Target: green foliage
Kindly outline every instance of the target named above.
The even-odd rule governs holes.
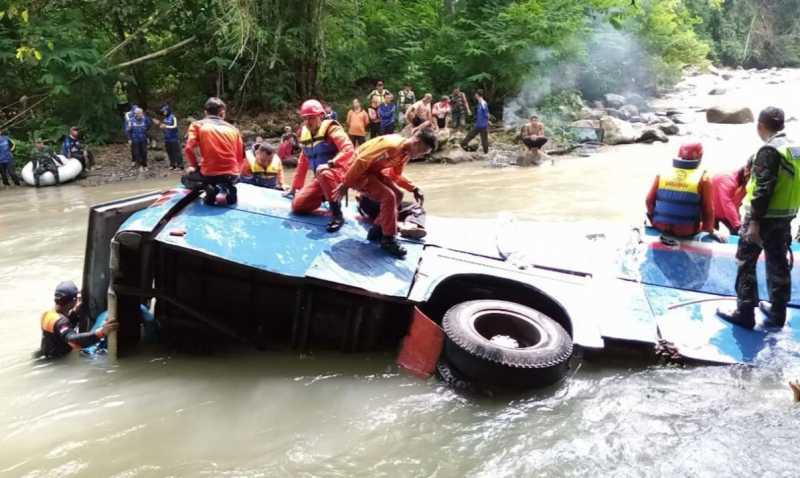
[[[59,137],[72,123],[84,127],[95,142],[119,137],[121,120],[117,102],[132,101],[152,111],[168,100],[182,116],[197,115],[205,97],[218,94],[229,103],[231,114],[293,108],[303,99],[314,95],[344,106],[354,97],[363,98],[379,78],[395,93],[405,82],[413,85],[417,93],[449,93],[456,84],[468,90],[483,89],[496,114],[506,100],[533,86],[537,101],[564,88],[577,88],[590,97],[610,92],[653,92],[674,82],[686,65],[704,65],[709,57],[731,63],[745,61],[749,64],[791,63],[800,58],[797,0],[637,0],[634,7],[629,0],[307,0],[143,0],[136,2],[102,0],[10,1],[0,6],[0,119],[4,124],[41,97],[47,100],[15,121],[11,128],[16,137]],[[118,69],[114,66],[172,46],[194,35],[196,42],[171,54]],[[564,102],[568,97],[550,96]]]

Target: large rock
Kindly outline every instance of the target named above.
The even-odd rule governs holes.
[[[647,103],[646,99],[640,95],[635,93],[631,93],[625,95],[628,104],[633,105],[637,107],[639,111],[644,111],[649,109],[649,105]]]
[[[576,121],[572,123],[571,122],[571,126],[575,128],[591,128],[595,129],[600,128],[600,122],[597,120],[585,119],[583,120]]]
[[[466,151],[458,147],[450,147],[433,153],[430,157],[432,161],[451,164],[457,164],[462,162],[473,161],[481,159],[481,155],[479,153],[475,152]]]
[[[626,102],[625,97],[615,94],[606,94],[604,97],[605,104],[612,108],[619,108],[623,106]]]
[[[623,112],[618,109],[614,108],[607,108],[605,112],[607,116],[611,116],[615,118],[623,120],[627,120],[627,117]]]
[[[451,129],[449,128],[441,128],[435,132],[437,140],[437,150],[441,149],[450,142],[452,138]]]
[[[604,132],[604,142],[609,145],[626,144],[634,143],[640,135],[631,124],[623,120],[610,116],[605,116],[600,121],[600,126]]]
[[[732,124],[742,124],[754,122],[754,117],[750,108],[743,106],[725,105],[727,106],[716,106],[706,109],[706,118],[709,123]]]
[[[649,127],[642,130],[637,138],[636,137],[636,142],[645,143],[652,143],[656,141],[667,143],[669,140],[666,134],[658,128]]]
[[[667,135],[677,135],[680,131],[679,127],[673,122],[669,120],[664,120],[655,126],[661,131]]]
[[[618,110],[628,119],[635,116],[639,116],[639,111],[638,107],[632,104],[626,104]]]
[[[713,88],[713,89],[709,91],[709,95],[715,95],[713,96],[719,95],[723,95],[727,93],[727,90],[724,88]]]

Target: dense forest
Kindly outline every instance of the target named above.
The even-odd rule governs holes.
[[[93,141],[107,141],[121,130],[120,106],[132,102],[153,110],[167,101],[182,115],[196,114],[205,97],[213,94],[227,100],[233,115],[294,108],[302,98],[314,96],[343,105],[354,97],[363,98],[379,78],[394,92],[407,82],[418,92],[447,93],[456,85],[468,90],[482,88],[493,106],[519,95],[533,95],[535,102],[553,106],[574,91],[589,98],[609,92],[630,91],[651,94],[674,83],[686,66],[717,64],[750,67],[793,66],[800,65],[800,3],[796,0],[206,0],[143,0],[136,2],[101,0],[5,0],[0,8],[0,126],[20,138],[55,138],[64,133],[67,125],[77,124],[90,131]]]

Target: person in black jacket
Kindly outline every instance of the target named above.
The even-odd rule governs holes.
[[[81,304],[81,299],[78,289],[74,283],[70,281],[58,283],[54,294],[55,308],[44,313],[41,318],[42,337],[41,342],[41,354],[48,358],[56,358],[66,356],[71,350],[84,348],[95,344],[109,333],[117,329],[117,322],[106,322],[103,327],[94,332],[78,333],[77,326]]]

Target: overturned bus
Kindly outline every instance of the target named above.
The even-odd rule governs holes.
[[[162,340],[178,347],[240,342],[256,348],[335,349],[352,353],[397,348],[418,316],[429,318],[437,326],[420,329],[443,335],[443,347],[432,351],[441,371],[479,384],[530,387],[551,384],[563,378],[579,350],[598,351],[623,348],[652,351],[664,343],[684,359],[715,363],[750,363],[780,335],[796,342],[800,336],[789,324],[781,331],[739,329],[714,317],[714,307],[733,296],[736,244],[715,244],[702,236],[686,241],[666,241],[651,229],[600,228],[590,235],[579,225],[544,225],[503,220],[428,218],[428,236],[423,241],[403,241],[409,253],[402,260],[389,256],[366,238],[367,223],[354,208],[346,210],[347,224],[335,234],[325,232],[325,214],[300,216],[290,213],[290,202],[277,191],[239,184],[239,203],[231,206],[207,206],[198,197],[199,193],[179,188],[94,206],[90,212],[83,285],[89,314],[94,318],[105,311],[120,324],[113,347],[120,358],[133,353],[142,336],[141,305],[152,309]],[[797,290],[792,306],[799,304]]]

